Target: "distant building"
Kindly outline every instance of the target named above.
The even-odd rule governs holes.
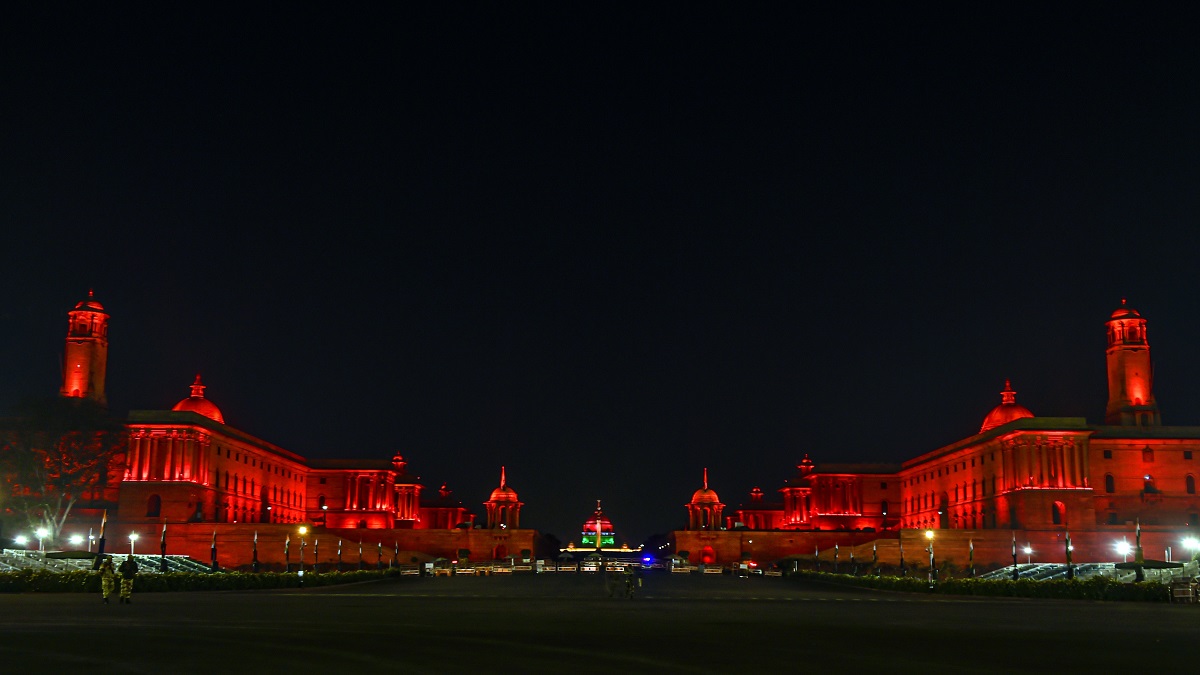
[[[904,462],[902,466],[814,464],[806,455],[772,501],[759,487],[716,528],[722,506],[706,480],[687,506],[689,527],[674,534],[679,550],[693,549],[693,560],[731,561],[748,553],[771,560],[791,555],[812,556],[837,544],[841,550],[880,540],[893,562],[898,562],[899,537],[914,537],[913,553],[924,546],[919,535],[930,529],[945,555],[960,559],[973,547],[979,560],[1008,561],[1013,540],[1029,541],[1049,559],[1063,560],[1067,532],[1084,558],[1113,560],[1112,543],[1141,523],[1152,548],[1161,552],[1190,528],[1200,527],[1200,500],[1196,492],[1196,477],[1200,472],[1200,426],[1163,426],[1152,388],[1152,371],[1145,319],[1123,301],[1107,322],[1107,367],[1109,395],[1104,424],[1090,424],[1083,418],[1040,417],[1016,402],[1016,393],[1006,380],[1000,403],[984,417],[979,433]]]
[[[128,415],[129,445],[118,480],[107,490],[113,503],[107,525],[109,537],[124,538],[129,532],[140,531],[145,538],[166,524],[171,553],[187,553],[204,560],[217,539],[222,566],[248,564],[254,535],[259,536],[258,556],[265,562],[281,556],[283,546],[266,546],[264,538],[295,538],[291,524],[312,524],[312,537],[372,543],[379,559],[384,548],[396,554],[400,550],[454,558],[467,549],[473,559],[504,558],[509,552],[533,548],[534,531],[520,529],[520,503],[501,470],[500,485],[485,504],[488,527],[474,529],[474,515],[443,485],[436,495],[428,495],[400,453],[389,459],[308,459],[228,425],[221,410],[205,394],[206,387],[197,374],[188,395],[169,410],[133,410]],[[91,293],[70,312],[61,395],[104,401],[109,316]],[[82,509],[78,518],[96,518],[95,510]],[[321,550],[331,557],[335,549],[327,543]]]

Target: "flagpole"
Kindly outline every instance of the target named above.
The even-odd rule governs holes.
[[[211,548],[211,569],[213,573],[218,571],[217,542],[217,533],[214,528],[212,539]]]
[[[255,530],[252,542],[252,568],[254,573],[258,573],[260,570],[260,564],[257,553],[257,545],[258,537],[257,530]]]

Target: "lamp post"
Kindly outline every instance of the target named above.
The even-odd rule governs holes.
[[[91,527],[89,527],[88,540],[88,552],[90,553],[92,549],[93,542],[96,541]]]
[[[1027,564],[1031,564],[1031,555],[1033,551],[1029,542],[1028,541],[1023,550],[1027,557]]]
[[[299,571],[300,576],[303,576],[304,566],[304,551],[306,543],[305,539],[308,529],[306,526],[300,526],[298,530],[300,537]]]
[[[38,528],[35,533],[38,540],[39,553],[44,554],[44,539],[48,536],[49,532],[46,528]]]
[[[934,534],[933,530],[926,530],[925,534],[928,544],[927,550],[929,554],[929,574],[928,579],[930,587],[933,587],[936,577],[935,565],[934,546]]]
[[[17,535],[14,539],[14,543],[19,546],[23,548],[27,545],[28,541],[27,537],[23,535]]]
[[[139,537],[138,533],[132,532],[128,536],[130,544],[130,556],[134,555],[135,543]]]

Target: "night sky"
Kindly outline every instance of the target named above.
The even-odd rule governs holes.
[[[1133,4],[1071,8],[870,5],[790,13],[735,4],[581,3],[568,10],[505,2],[393,11],[279,3],[203,7],[216,13],[76,4],[3,11],[0,175],[0,406],[57,391],[67,311],[91,289],[112,315],[108,391],[112,410],[167,409],[184,396],[198,370],[229,424],[307,457],[382,458],[401,451],[430,490],[444,482],[479,513],[503,466],[526,506],[522,523],[573,541],[598,497],[628,543],[679,527],[704,466],[725,503],[736,506],[756,484],[772,494],[806,452],[819,462],[902,461],[977,432],[1007,378],[1034,414],[1102,419],[1106,396],[1103,323],[1124,296],[1147,317],[1156,368],[1156,393],[1166,424],[1200,424],[1200,334],[1197,214],[1200,209],[1200,47],[1186,15],[1152,14]]]

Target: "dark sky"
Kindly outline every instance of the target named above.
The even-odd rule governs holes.
[[[1124,296],[1149,319],[1160,406],[1167,424],[1200,424],[1200,320],[1196,264],[1200,173],[1200,51],[1188,18],[1125,5],[1079,9],[1003,3],[987,8],[872,4],[788,13],[743,4],[578,4],[569,10],[505,3],[381,11],[283,3],[182,11],[79,4],[3,11],[0,229],[0,406],[57,390],[66,312],[91,287],[112,314],[108,390],[113,410],[169,408],[199,370],[230,424],[308,457],[387,457],[400,450],[430,488],[444,481],[479,512],[503,465],[526,506],[523,523],[571,540],[598,497],[629,543],[680,526],[704,466],[726,504],[738,504],[753,486],[776,490],[806,452],[819,461],[902,461],[974,433],[1008,377],[1035,414],[1101,419],[1106,398],[1103,321]]]

